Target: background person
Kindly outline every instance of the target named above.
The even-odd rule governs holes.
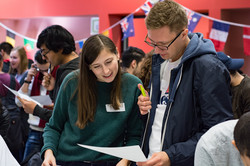
[[[122,67],[124,72],[127,72],[131,74],[136,75],[139,73],[140,66],[142,61],[145,56],[145,55],[144,51],[136,47],[129,46],[122,54],[122,58],[121,56],[122,62]]]
[[[19,164],[13,156],[10,151],[3,138],[6,137],[9,125],[9,120],[8,111],[5,109],[4,109],[0,98],[0,150],[0,165],[3,166],[11,165],[12,166],[19,166]]]
[[[41,54],[39,49],[39,51],[37,51],[34,57],[35,61],[33,62],[35,62],[29,70],[26,78],[24,83],[18,92],[29,96],[43,96],[48,94],[48,93],[47,89],[42,86],[43,74],[45,72],[47,73],[50,66],[50,65],[47,61],[43,59]],[[26,160],[28,161],[32,154],[33,154],[40,151],[43,145],[43,140],[42,136],[46,121],[38,117],[33,115],[33,112],[27,112],[29,115],[28,124],[29,122],[29,133],[25,148],[23,159],[23,161]],[[52,76],[55,77],[56,69],[52,69]],[[16,104],[20,106],[21,107],[22,105],[18,99],[16,99]]]
[[[0,51],[3,57],[3,63],[4,61],[2,71],[6,73],[10,72],[9,71],[10,65],[10,53],[13,48],[13,47],[10,43],[6,42],[2,42],[0,45]]]
[[[143,85],[148,92],[150,88],[149,85],[150,87],[150,82],[152,70],[152,57],[154,53],[154,50],[151,50],[150,52],[146,54],[145,58],[143,59],[141,63],[142,63],[140,67],[139,72],[136,76],[138,76],[138,78],[140,78],[143,84]]]
[[[244,114],[239,118],[239,120],[236,125],[234,129],[234,141],[231,142],[236,146],[236,147],[239,151],[241,156],[241,158],[245,166],[249,166],[250,164],[250,141],[249,143],[250,132],[249,127],[250,129],[250,112],[248,112]]]
[[[239,151],[233,146],[232,141],[234,138],[233,134],[234,128],[238,120],[229,120],[224,122],[223,122],[216,125],[212,127],[204,134],[202,136],[198,142],[196,147],[194,165],[197,166],[203,166],[201,165],[208,166],[243,166],[243,163],[240,157]]]
[[[5,85],[15,90],[19,90],[20,86],[20,85],[13,75],[11,75],[7,73],[2,72],[3,64],[3,58],[0,54],[0,95],[2,103],[3,107],[4,105],[4,110],[6,109],[8,113],[9,118],[7,131],[6,136],[3,136],[4,139],[9,149],[18,162],[21,162],[22,160],[24,147],[26,139],[26,125],[25,121],[27,120],[25,112],[24,112],[17,106],[15,102],[15,98],[14,94],[9,91],[4,85]]]
[[[250,111],[250,78],[245,74],[240,74],[243,72],[239,71],[244,64],[244,59],[236,59],[232,58],[224,53],[225,52],[218,52],[217,54],[219,59],[223,62],[229,71],[231,80],[230,85],[231,83],[232,101],[232,107],[234,118],[238,119],[239,117],[245,113]]]
[[[39,34],[37,42],[37,47],[40,48],[41,54],[44,60],[45,59],[53,66],[60,66],[56,71],[56,76],[53,78],[52,73],[48,74],[45,71],[42,84],[49,92],[50,97],[54,104],[56,101],[56,97],[62,82],[67,75],[71,72],[79,68],[79,58],[75,51],[75,41],[71,33],[63,27],[59,25],[53,25],[46,28]],[[26,112],[33,113],[33,115],[37,116],[44,120],[48,122],[52,114],[52,110],[41,107],[34,102],[19,98],[22,105]]]
[[[10,55],[10,69],[9,73],[15,76],[15,77],[21,85],[24,83],[24,80],[27,75],[28,71],[28,61],[26,52],[24,48],[24,47],[19,46],[12,49]]]

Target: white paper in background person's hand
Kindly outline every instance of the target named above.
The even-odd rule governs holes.
[[[52,101],[50,97],[48,96],[50,95],[41,95],[39,96],[33,96],[29,97],[36,101],[40,103],[42,105],[51,105],[52,103]]]
[[[80,144],[78,144],[79,146],[96,151],[110,155],[120,158],[121,158],[136,162],[142,162],[147,161],[147,160],[144,154],[141,149],[138,145],[133,146],[115,147],[99,147],[86,145]]]
[[[3,84],[6,88],[12,92],[15,96],[19,96],[21,98],[26,100],[35,102],[37,104],[41,107],[43,107],[43,105],[38,102],[34,100],[28,96],[24,94],[22,94],[17,91],[10,88],[4,84]]]

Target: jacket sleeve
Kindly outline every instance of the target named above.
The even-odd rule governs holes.
[[[36,106],[34,110],[33,115],[37,116],[42,119],[46,121],[47,122],[48,122],[52,114],[52,112],[53,110],[48,109],[40,107],[41,106],[37,105]]]
[[[4,107],[2,107],[2,110],[0,112],[0,134],[4,139],[6,136],[9,125],[9,119],[8,110]]]

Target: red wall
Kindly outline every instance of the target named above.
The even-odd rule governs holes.
[[[0,22],[5,21],[4,23],[8,24],[12,29],[23,29],[18,31],[23,35],[33,38],[37,38],[37,34],[48,25],[56,23],[48,20],[55,17],[60,17],[64,20],[62,24],[67,23],[66,27],[74,36],[76,40],[89,36],[89,22],[83,19],[93,16],[99,16],[100,20],[100,32],[101,32],[122,19],[124,17],[133,12],[143,4],[147,0],[93,0],[89,1],[83,0],[59,0],[61,1],[53,0],[2,0],[0,3],[1,8],[0,13]],[[180,4],[192,10],[208,13],[210,17],[250,25],[250,0],[175,0]],[[244,55],[242,43],[242,27],[231,27],[225,48],[225,52],[234,57],[244,58],[246,62],[242,70],[250,75],[250,64],[250,59]],[[145,26],[143,18],[137,18],[134,20],[135,28],[135,37],[129,38],[129,44],[141,48],[147,53],[151,48],[146,45],[143,41],[147,32]],[[211,21],[203,17],[194,32],[202,32],[206,38],[208,37],[210,26],[211,28]],[[120,25],[118,25],[112,29],[112,38],[121,51],[121,41],[122,35]],[[0,40],[5,40],[5,33],[0,27]],[[138,15],[142,15],[145,14],[141,11],[135,14]]]

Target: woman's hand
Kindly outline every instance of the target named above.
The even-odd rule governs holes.
[[[53,154],[53,151],[51,149],[47,149],[49,150],[46,150],[44,156],[44,160],[42,164],[42,166],[56,166],[56,160]]]
[[[129,166],[130,162],[130,161],[126,159],[123,159],[119,161],[116,166]]]

